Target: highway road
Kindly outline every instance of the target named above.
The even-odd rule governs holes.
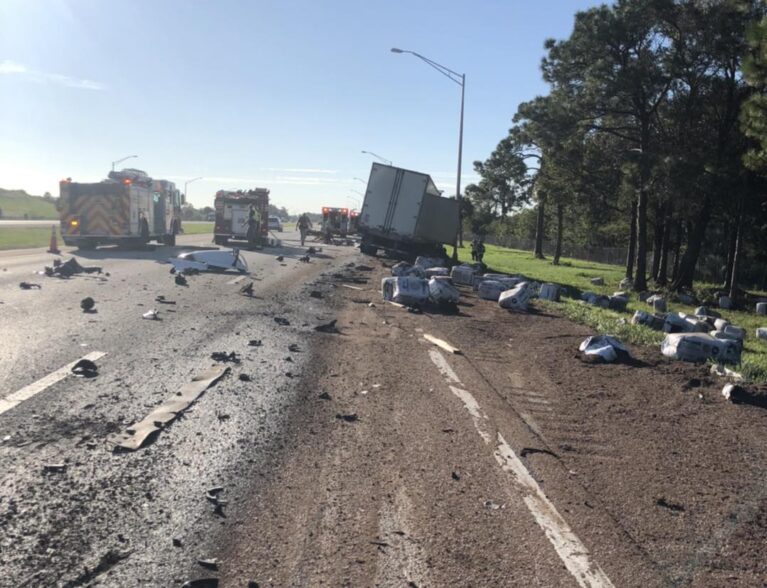
[[[202,273],[177,286],[166,258],[209,246],[210,235],[185,235],[176,248],[74,252],[82,266],[101,266],[101,271],[64,280],[37,274],[55,258],[41,250],[0,253],[0,559],[0,586],[181,586],[189,580],[209,580],[188,586],[753,586],[765,579],[764,478],[767,465],[761,409],[728,404],[701,367],[671,364],[642,349],[632,349],[633,365],[584,364],[574,351],[588,330],[547,311],[511,315],[466,289],[457,315],[429,308],[419,314],[382,302],[378,289],[392,261],[365,257],[352,247],[331,244],[305,262],[295,233],[284,233],[281,247],[244,253],[251,274]],[[149,426],[158,430],[136,451],[116,451],[116,443],[151,414]],[[68,368],[82,357],[97,363],[96,377],[74,377]],[[430,342],[427,334],[462,348],[456,355]],[[94,312],[82,312],[79,302],[88,295],[95,300]],[[141,318],[150,308],[159,310],[159,321]],[[194,384],[228,368],[219,381]],[[19,282],[36,282],[41,288],[21,289]],[[253,296],[239,292],[252,281]],[[211,356],[236,353],[224,362]],[[695,392],[682,392],[695,379]]]

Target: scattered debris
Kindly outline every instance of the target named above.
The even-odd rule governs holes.
[[[281,326],[289,326],[290,324],[289,320],[285,318],[281,317],[274,317],[274,322]]]
[[[312,290],[309,294],[310,298],[321,299],[323,298],[323,296],[322,292],[316,290]]]
[[[762,408],[767,408],[767,390],[763,388],[759,390],[752,391],[742,386],[730,383],[725,385],[722,391],[722,395],[728,400],[734,404],[746,404]]]
[[[252,379],[248,374],[242,373],[240,375],[239,373],[238,379],[241,381],[247,382],[251,382],[253,380]]]
[[[718,304],[720,308],[725,309],[732,309],[733,307],[733,303],[732,299],[728,296],[720,296],[718,300]]]
[[[79,377],[92,378],[98,376],[98,366],[92,361],[88,359],[81,359],[73,366],[71,370],[73,374]]]
[[[545,300],[555,301],[559,301],[560,293],[560,289],[558,285],[550,283],[546,283],[541,285],[539,293],[539,298]]]
[[[359,417],[356,413],[346,414],[342,414],[338,413],[335,418],[347,422],[351,423],[357,421]]]
[[[765,327],[761,327],[756,329],[756,336],[758,339],[767,340],[767,328]]]
[[[608,297],[608,307],[612,310],[620,312],[625,312],[628,303],[628,299],[626,296],[614,295]]]
[[[461,350],[445,341],[429,334],[423,334],[424,339],[453,354],[461,354]]]
[[[218,352],[213,352],[210,356],[214,361],[228,363],[226,362],[236,363],[240,363],[240,359],[237,353],[233,351],[228,353],[220,351]]]
[[[529,300],[534,294],[534,289],[526,282],[521,282],[512,289],[502,292],[498,299],[499,306],[506,309],[523,311],[527,310]]]
[[[341,284],[341,286],[350,289],[359,291],[363,291],[366,289],[355,286],[347,284]]]
[[[326,392],[322,392],[318,397],[320,399],[329,401],[331,400],[331,396]]]
[[[81,266],[74,257],[62,263],[60,260],[54,260],[53,267],[45,267],[44,270],[45,275],[49,277],[57,277],[66,279],[76,274],[85,273],[89,274],[94,273],[102,274],[102,268],[94,266]]]
[[[656,315],[639,310],[637,310],[634,314],[631,320],[632,324],[644,325],[654,330],[659,331],[663,330],[665,323],[665,316]]]
[[[288,350],[295,353],[300,351],[298,344],[294,343],[293,343],[288,346]]]
[[[180,274],[176,274],[175,277],[175,284],[178,285],[182,286],[186,286],[188,285],[188,281],[187,280],[184,276]]]
[[[230,270],[234,270],[244,274],[248,272],[248,267],[247,263],[241,255],[239,249],[222,249],[204,250],[185,252],[180,254],[176,257],[168,260],[177,272],[186,272],[190,271],[201,272],[206,271],[225,272]]]
[[[254,282],[251,281],[240,289],[239,292],[243,295],[250,297],[254,296]]]
[[[609,335],[598,335],[589,337],[582,342],[579,349],[584,355],[599,358],[607,363],[613,362],[620,358],[622,362],[630,357],[627,349],[619,339]]]
[[[262,340],[258,339],[253,339],[248,342],[248,344],[249,346],[254,347],[261,347],[262,345]]]
[[[176,301],[169,300],[163,295],[158,295],[155,299],[155,301],[161,304],[174,305],[176,304]]]
[[[317,333],[318,332],[337,334],[341,332],[336,328],[337,319],[333,319],[333,320],[327,323],[316,326],[314,329]]]
[[[415,306],[426,302],[429,297],[429,290],[428,283],[424,278],[411,276],[403,277],[388,277],[382,279],[381,288],[384,300],[391,301],[410,306]]]
[[[21,282],[19,285],[20,288],[24,290],[37,289],[41,289],[41,285],[36,283],[26,282]]]
[[[767,315],[767,302],[760,302],[756,304],[756,313],[759,315]]]
[[[452,281],[456,284],[469,285],[473,285],[474,279],[477,272],[474,267],[467,265],[458,265],[453,267],[450,274]]]
[[[43,465],[43,473],[62,473],[66,471],[67,467],[66,463],[56,463],[54,464],[47,464]]]
[[[181,414],[209,388],[229,371],[229,367],[219,366],[213,366],[197,376],[190,382],[184,385],[179,392],[171,396],[142,420],[128,427],[125,432],[112,435],[108,440],[114,447],[114,451],[135,451],[142,447],[149,438],[159,433]]]
[[[214,558],[209,559],[198,559],[197,562],[199,565],[207,569],[218,570],[219,564],[218,560]]]
[[[452,471],[451,475],[452,479],[457,481],[460,480],[461,476],[455,471]]]
[[[373,271],[373,268],[369,266],[360,264],[355,267],[356,270],[361,271]]]
[[[500,505],[490,500],[486,500],[483,504],[487,509],[493,510],[497,510],[505,508],[505,505]]]
[[[311,259],[309,255],[305,255],[303,256],[298,258],[299,261],[305,263],[310,263]]]
[[[95,304],[95,300],[91,297],[86,297],[80,301],[80,306],[84,313],[90,313],[94,311]]]
[[[219,588],[219,578],[202,578],[188,581],[183,584],[181,588]]]
[[[159,320],[159,312],[155,309],[151,309],[141,315],[143,319],[152,320]]]
[[[182,547],[183,545],[182,541],[178,538],[174,537],[173,539],[172,537],[172,545],[175,547]]]
[[[457,288],[447,280],[442,280],[432,277],[428,282],[429,296],[430,300],[439,306],[444,307],[449,307],[454,308],[460,300],[460,294]]]
[[[280,255],[275,258],[276,260],[276,261],[280,262],[284,261],[284,256]]]
[[[661,497],[656,500],[656,505],[670,510],[676,512],[684,512],[685,510],[684,506],[674,503],[669,502],[664,498]]]
[[[590,283],[593,285],[597,285],[601,286],[604,285],[604,279],[601,277],[594,277],[596,278],[591,278]]]

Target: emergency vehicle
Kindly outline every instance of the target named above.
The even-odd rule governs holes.
[[[360,217],[359,216],[359,211],[353,210],[349,212],[349,223],[348,234],[354,234],[358,232],[359,222]]]
[[[141,170],[124,168],[122,171],[111,171],[107,179],[97,183],[76,183],[69,178],[60,182],[60,196],[57,205],[60,217],[62,238],[65,244],[85,249],[91,249],[103,244],[116,244],[126,246],[138,246],[153,241],[175,246],[176,235],[181,231],[181,206],[184,198],[172,182],[165,180],[154,180]]]
[[[216,193],[214,205],[215,210],[214,243],[218,245],[226,245],[230,240],[247,241],[249,211],[252,204],[260,215],[260,225],[259,232],[262,242],[265,242],[268,236],[268,218],[269,190],[265,188],[256,188],[246,191],[230,191],[220,190]]]
[[[321,232],[323,236],[328,235],[338,235],[345,237],[348,231],[349,225],[349,210],[345,208],[322,207],[322,214]]]

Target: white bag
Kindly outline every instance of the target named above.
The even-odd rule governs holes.
[[[546,300],[554,301],[558,301],[560,293],[559,288],[556,284],[547,283],[540,286],[539,298]]]
[[[598,335],[589,337],[583,341],[578,349],[586,355],[596,355],[601,357],[606,362],[612,362],[616,360],[619,353],[628,355],[628,351],[621,341],[609,335]]]
[[[429,278],[436,276],[448,276],[449,274],[448,269],[444,267],[432,267],[425,270],[426,277]]]
[[[740,362],[740,345],[738,341],[718,339],[706,333],[674,333],[666,336],[661,346],[662,355],[675,359],[693,362],[703,362],[710,359],[720,362],[736,363]]]
[[[440,267],[444,265],[444,260],[440,258],[435,258],[422,256],[418,256],[415,261],[414,265],[420,267],[424,270],[435,267]]]
[[[484,280],[479,284],[478,291],[479,297],[487,300],[498,301],[501,294],[507,289],[501,282],[493,280]]]
[[[476,274],[475,269],[467,265],[459,265],[453,267],[450,276],[455,284],[472,285]]]
[[[403,277],[396,277],[384,278],[382,281],[382,291],[384,300],[388,300],[409,306],[423,303],[429,298],[429,290],[427,281],[422,278],[411,276],[405,276]]]
[[[428,283],[429,294],[432,301],[438,304],[457,304],[460,297],[460,293],[449,281],[432,278]]]
[[[502,292],[499,297],[498,302],[501,307],[506,309],[521,310],[526,310],[530,299],[534,293],[534,289],[526,282],[522,282],[513,289]]]

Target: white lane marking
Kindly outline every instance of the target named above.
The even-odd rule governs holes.
[[[32,397],[71,374],[72,367],[81,359],[85,359],[95,361],[106,355],[106,352],[96,351],[88,354],[82,358],[74,361],[51,373],[37,381],[32,383],[0,400],[0,414],[12,409],[22,402]]]
[[[437,350],[433,348],[429,350],[429,354],[433,362],[442,375],[447,379],[449,383],[453,383],[460,384],[461,382],[443,355]]]
[[[228,285],[233,285],[238,283],[244,279],[245,279],[246,276],[245,275],[241,275],[241,276],[235,278],[227,282]]]
[[[511,475],[524,495],[523,500],[537,523],[544,532],[567,569],[581,588],[614,588],[613,584],[599,566],[591,561],[589,552],[551,502],[500,433],[498,431],[497,436],[498,444],[494,452],[495,458],[503,470]],[[451,390],[463,403],[472,418],[477,431],[487,445],[491,443],[492,438],[487,432],[483,424],[489,419],[471,393],[452,384],[462,384],[441,353],[432,349],[429,354],[433,362],[448,383]]]
[[[563,563],[579,585],[585,588],[595,587],[613,587],[612,583],[599,566],[591,561],[586,548],[548,498],[500,433],[497,433],[498,445],[495,452],[496,459],[503,470],[512,474],[518,484],[528,493],[523,500],[538,524],[544,531]]]

